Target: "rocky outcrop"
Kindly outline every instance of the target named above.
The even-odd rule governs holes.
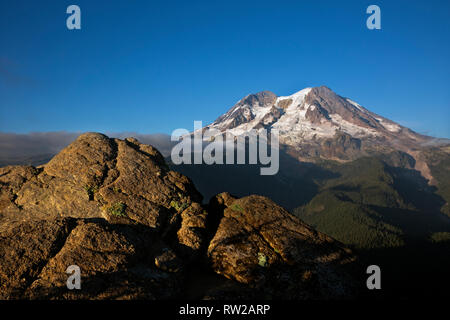
[[[267,198],[259,196],[252,196],[236,199],[225,193],[211,200],[213,207],[223,210],[223,216],[218,227],[217,232],[208,247],[208,256],[211,261],[213,269],[218,273],[242,283],[250,285],[259,290],[262,296],[279,299],[318,299],[351,297],[354,292],[354,282],[343,270],[354,262],[355,258],[350,251],[329,237],[316,231]]]
[[[218,195],[207,205],[201,204],[202,198],[188,178],[169,169],[160,153],[155,149],[132,138],[122,140],[109,138],[101,134],[88,133],[81,136],[42,167],[14,166],[0,168],[0,299],[165,299],[186,298],[187,293],[200,282],[209,284],[196,290],[195,297],[214,299],[242,296],[248,298],[339,298],[351,296],[353,280],[340,268],[353,263],[354,257],[336,241],[315,231],[266,198],[254,196],[236,199],[227,194]],[[81,269],[82,290],[69,290],[65,284],[69,276],[66,271],[73,264]],[[214,277],[214,282],[206,281],[207,277]]]
[[[141,144],[132,138],[124,140],[112,139],[100,134],[90,133],[80,136],[76,141],[64,149],[42,168],[24,167],[10,167],[0,168],[1,202],[2,215],[6,217],[22,217],[42,219],[51,219],[59,217],[103,218],[109,221],[120,221],[128,223],[139,223],[157,230],[162,229],[167,232],[181,220],[181,210],[201,202],[202,198],[188,178],[176,172],[169,170],[161,154],[151,146]]]
[[[225,114],[216,119],[214,123],[221,124],[220,128],[221,130],[234,128],[244,123],[246,123],[255,119],[254,108],[264,108],[268,107],[273,106],[277,99],[277,96],[273,93],[269,91],[265,91],[254,94],[250,94],[242,99]]]
[[[337,132],[335,136],[331,139],[327,139],[321,143],[321,155],[327,158],[336,158],[348,160],[353,159],[360,155],[359,153],[362,144],[360,139],[355,138],[350,135],[343,132]]]
[[[280,100],[278,103],[278,107],[279,107],[285,110],[286,109],[292,104],[292,99],[283,99],[285,100]]]
[[[0,252],[4,258],[0,263],[1,299],[161,299],[178,297],[181,273],[174,266],[172,269],[164,268],[158,261],[171,250],[157,235],[149,229],[133,225],[108,224],[105,220],[91,219],[60,218],[53,220],[42,220],[10,223],[2,229]],[[67,290],[66,282],[70,274],[66,274],[66,269],[73,264],[80,268],[82,277],[81,290]],[[175,255],[170,259],[174,264],[178,263]]]
[[[65,271],[69,265],[76,264],[83,270],[83,274],[91,279],[114,277],[117,281],[110,281],[109,288],[124,288],[124,294],[115,289],[108,294],[87,289],[80,298],[130,297],[151,297],[152,290],[143,290],[147,281],[145,275],[165,280],[171,272],[181,270],[182,262],[189,262],[199,253],[204,241],[201,230],[205,228],[206,214],[200,203],[202,198],[188,178],[176,172],[169,170],[161,154],[151,146],[141,144],[133,138],[124,140],[112,139],[100,134],[89,133],[83,135],[53,158],[48,164],[40,168],[25,166],[0,168],[0,227],[2,240],[1,248],[9,258],[1,260],[0,277],[3,298],[28,296],[33,297],[55,296],[73,298],[72,294],[59,296],[58,291],[48,292],[50,288],[66,288],[62,280],[67,278]],[[131,292],[126,290],[127,274],[144,274],[144,283],[129,285]],[[173,296],[177,290],[166,290],[165,294],[160,293],[154,297]],[[134,291],[139,287],[145,292],[143,296]],[[15,264],[21,265],[18,273]],[[175,251],[184,258],[177,258]],[[178,266],[173,266],[174,260]]]
[[[330,120],[327,110],[326,110],[320,106],[313,105],[307,109],[305,116],[306,120],[307,118],[311,123],[316,124],[321,124],[323,120]]]
[[[251,94],[242,99],[239,103],[239,104],[244,105],[248,105],[253,107],[255,106],[259,106],[263,107],[270,106],[274,104],[277,98],[277,97],[273,92],[267,91],[263,91],[255,94]]]
[[[327,87],[325,86],[321,86],[319,87],[312,88],[311,92],[305,97],[305,104],[309,105],[313,105],[326,112],[326,114],[339,114],[344,119],[358,126],[366,128],[374,128],[383,129],[383,127],[371,117],[367,117],[362,110],[356,108],[349,102],[345,99],[339,96]]]
[[[266,114],[258,124],[253,128],[258,129],[264,128],[269,129],[270,129],[270,126],[274,123],[282,116],[284,112],[283,109],[273,106],[270,111],[270,112]]]

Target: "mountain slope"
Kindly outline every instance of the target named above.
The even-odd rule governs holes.
[[[372,158],[362,158],[346,164],[324,163],[323,166],[336,173],[336,178],[329,179],[321,182],[318,193],[309,203],[294,210],[295,214],[308,223],[342,241],[353,246],[361,248],[391,247],[404,245],[410,238],[419,237],[425,238],[436,232],[450,232],[450,221],[439,211],[446,201],[435,193],[436,188],[429,186],[424,178],[417,171],[391,166],[382,160],[371,157]]]
[[[421,135],[390,120],[376,114],[366,109],[352,100],[341,97],[325,86],[311,88],[307,88],[289,96],[278,97],[273,93],[266,91],[249,95],[241,100],[227,112],[211,124],[206,127],[229,132],[234,135],[239,136],[253,129],[258,130],[265,129],[269,130],[278,129],[280,136],[280,143],[290,147],[293,153],[303,159],[308,158],[319,158],[349,160],[375,152],[388,152],[394,150],[408,151],[416,149],[433,138]]]
[[[365,263],[380,265],[385,275],[385,294],[407,298],[416,295],[438,297],[446,294],[446,286],[450,284],[450,278],[446,276],[450,262],[448,255],[450,247],[449,191],[450,163],[449,140],[424,136],[372,112],[353,101],[339,96],[326,87],[304,89],[291,96],[279,97],[268,91],[247,96],[207,127],[230,132],[236,136],[243,135],[250,130],[278,129],[280,133],[280,161],[279,172],[272,176],[260,176],[258,165],[181,165],[172,167],[190,176],[203,194],[212,194],[226,190],[238,196],[255,193],[270,197],[290,210],[294,215],[323,232],[356,249]]]

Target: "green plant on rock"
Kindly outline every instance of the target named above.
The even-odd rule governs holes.
[[[184,211],[189,205],[190,204],[183,202],[185,203],[180,203],[179,201],[173,200],[172,200],[170,204],[171,208],[172,207],[178,212]]]
[[[268,264],[267,259],[267,258],[263,253],[259,252],[258,255],[258,264],[262,267],[267,267]]]
[[[244,210],[240,205],[235,203],[236,204],[232,204],[231,206],[231,209],[235,211],[243,212]]]
[[[94,200],[94,196],[96,192],[97,193],[99,189],[99,186],[97,185],[86,185],[85,184],[84,189],[86,192],[90,201],[93,200]]]
[[[109,214],[116,217],[127,217],[126,210],[126,204],[122,202],[117,202],[115,203],[109,207],[105,208],[108,213]]]

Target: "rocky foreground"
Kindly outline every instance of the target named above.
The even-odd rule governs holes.
[[[169,169],[160,153],[154,148],[130,138],[124,140],[112,139],[98,133],[88,133],[81,136],[43,167],[15,166],[0,168],[0,299],[7,299],[226,299],[230,298],[265,299],[337,299],[355,297],[357,285],[352,273],[356,260],[353,254],[340,243],[325,235],[316,231],[267,198],[259,196],[250,196],[238,199],[226,193],[215,196],[206,205],[202,203],[202,197],[188,178]],[[81,268],[81,290],[69,290],[66,285],[67,277],[66,270],[72,264]]]

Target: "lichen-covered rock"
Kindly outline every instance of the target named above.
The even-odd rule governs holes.
[[[259,196],[249,196],[232,201],[232,197],[227,194],[221,194],[212,200],[212,206],[218,208],[222,205],[223,215],[215,235],[209,245],[208,254],[214,270],[218,273],[230,278],[259,289],[263,295],[273,298],[296,299],[314,298],[314,299],[351,297],[354,293],[354,282],[345,271],[346,266],[354,262],[355,258],[350,251],[331,238],[313,229],[292,215],[269,199]]]
[[[51,221],[49,220],[32,221],[3,220],[0,229],[0,299],[22,298],[24,292],[39,275],[42,269],[51,258],[63,247],[65,240],[75,225],[75,220],[68,218]]]
[[[200,250],[204,245],[206,225],[207,213],[201,205],[194,203],[183,211],[181,215],[182,220],[180,229],[178,230],[177,235],[181,249],[187,253],[191,254]]]
[[[141,144],[131,137],[125,140],[111,139],[101,134],[88,133],[82,135],[42,167],[19,166],[0,168],[0,251],[2,258],[0,264],[0,277],[1,299],[26,298],[104,299],[111,298],[177,298],[180,286],[178,282],[183,276],[180,271],[185,263],[189,263],[204,244],[202,229],[206,228],[206,212],[200,204],[202,198],[188,178],[178,173],[169,170],[161,154],[151,146]],[[68,291],[65,282],[68,276],[65,272],[69,265],[78,265],[82,270],[83,290]]]
[[[0,215],[4,217],[18,217],[40,219],[52,219],[60,217],[95,218],[103,218],[111,222],[130,223],[138,223],[158,230],[163,226],[166,230],[176,228],[182,218],[180,207],[187,208],[191,206],[198,208],[202,198],[188,178],[178,173],[169,170],[161,154],[151,146],[141,144],[135,139],[130,138],[125,140],[111,139],[99,133],[88,133],[82,135],[75,141],[64,149],[42,168],[24,167],[12,167],[0,168]]]
[[[122,140],[109,138],[101,134],[88,133],[82,135],[47,164],[38,168],[26,166],[0,168],[0,299],[176,299],[190,297],[217,299],[241,298],[245,299],[278,298],[302,299],[347,297],[352,294],[351,286],[353,282],[344,269],[355,260],[351,253],[334,240],[314,230],[265,197],[253,196],[237,199],[226,193],[214,197],[207,206],[201,204],[202,198],[188,178],[169,169],[159,151],[132,138]],[[69,276],[65,271],[72,265],[79,266],[81,273],[81,290],[68,290],[66,283]]]
[[[101,221],[78,220],[77,224],[67,237],[63,246],[56,255],[49,259],[37,277],[25,291],[24,296],[33,299],[163,299],[179,297],[181,274],[176,274],[177,270],[164,270],[154,262],[167,245],[160,240],[157,235],[148,229],[139,226],[121,225],[112,225]],[[69,275],[65,271],[69,265],[75,265],[79,267],[81,272],[81,290],[68,290],[66,284]]]
[[[156,299],[180,298],[180,283],[184,275],[180,273],[182,263],[154,231],[146,227],[137,225],[118,225],[110,224],[101,219],[87,219],[62,218],[53,220],[9,221],[1,225],[0,248],[0,299]],[[81,271],[81,290],[68,290],[66,283],[69,276],[66,271],[70,265],[77,265]],[[172,253],[171,259],[161,259],[168,252]]]

